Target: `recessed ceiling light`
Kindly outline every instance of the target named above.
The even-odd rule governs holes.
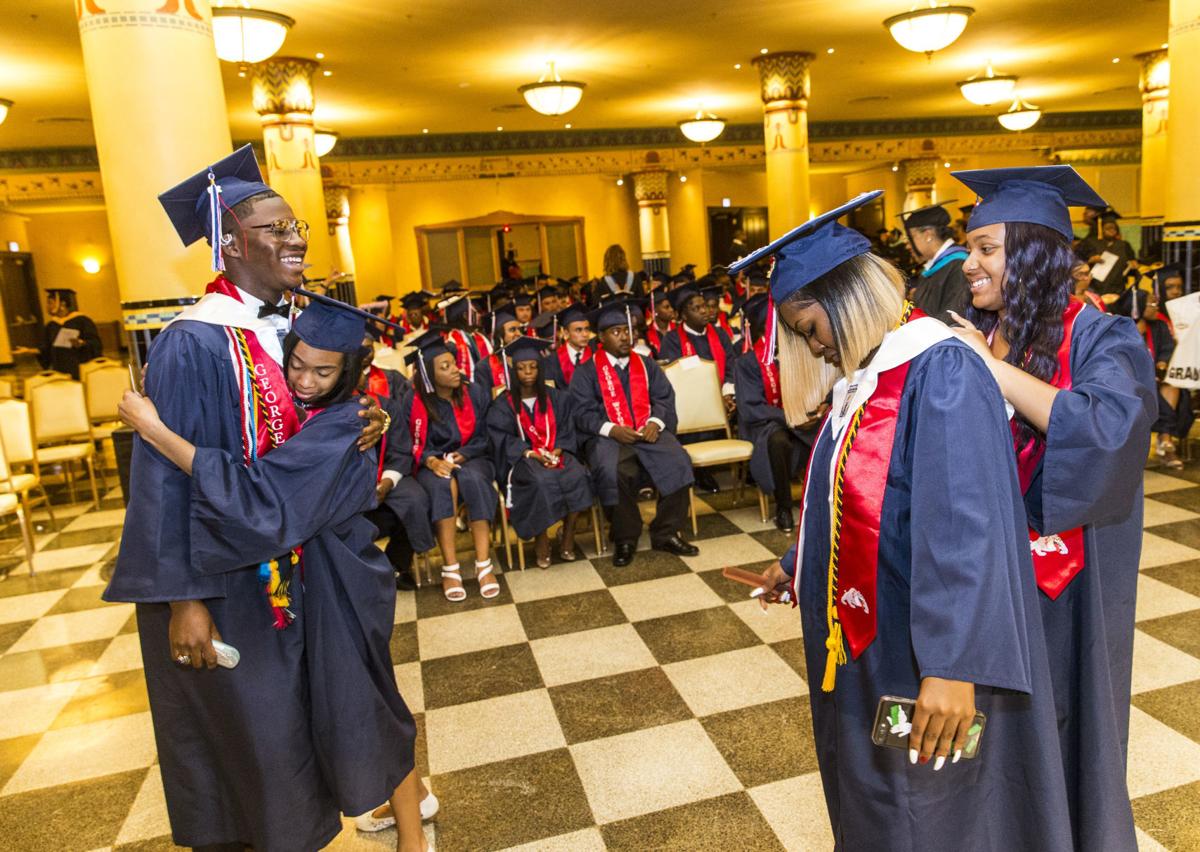
[[[687,176],[685,175],[681,175],[680,174],[679,179],[681,183],[686,183],[687,181]]]
[[[1163,43],[1160,45],[1160,49],[1168,49],[1168,43]]]
[[[835,48],[831,47],[827,49],[826,53],[831,55],[835,53]]]
[[[321,60],[325,58],[325,54],[323,52],[319,52],[315,54],[315,58],[319,60]]]
[[[951,168],[951,164],[948,160],[943,163],[943,167],[948,169]]]
[[[330,70],[324,70],[323,72],[323,76],[328,77],[332,76],[333,72]]]
[[[497,126],[496,130],[499,132],[501,132],[504,130],[503,126]]]
[[[741,70],[742,66],[741,63],[737,63],[733,66],[735,70]]]
[[[893,163],[892,167],[891,165],[891,170],[894,172],[898,172],[899,168],[899,164],[897,163]]]
[[[616,185],[619,186],[623,186],[624,184],[623,178],[618,178],[616,181]]]
[[[565,129],[570,129],[572,128],[572,124],[570,123],[566,123],[564,126]]]
[[[1117,64],[1121,61],[1119,57],[1113,57],[1111,61],[1112,61],[1112,64]]]
[[[769,52],[767,48],[763,47],[765,48],[760,49],[760,54],[765,55]]]
[[[424,134],[428,134],[429,133],[429,129],[427,128],[423,128],[421,132]]]

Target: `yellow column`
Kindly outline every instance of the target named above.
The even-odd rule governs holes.
[[[905,188],[905,196],[902,209],[905,212],[932,205],[935,199],[935,188],[938,160],[934,158],[922,158],[903,161]]]
[[[1163,235],[1165,260],[1183,265],[1186,292],[1194,292],[1200,285],[1200,170],[1195,157],[1195,140],[1200,139],[1200,8],[1200,0],[1170,0],[1169,57],[1174,87],[1170,118],[1171,124],[1167,139],[1167,164]]]
[[[184,249],[155,196],[206,165],[228,154],[232,147],[221,75],[213,40],[208,0],[75,0],[90,105],[120,294],[123,304],[196,296],[212,275],[206,250]]]
[[[1166,187],[1167,131],[1170,66],[1167,50],[1155,50],[1137,56],[1141,63],[1140,87],[1143,103],[1140,197],[1139,214],[1144,224],[1161,224],[1164,213]]]
[[[769,226],[770,237],[774,239],[809,219],[809,170],[807,124],[807,103],[810,93],[809,66],[815,58],[813,54],[801,52],[763,54],[752,61],[759,71],[764,114]]]
[[[315,102],[312,76],[319,66],[316,61],[292,57],[277,57],[251,66],[252,100],[254,109],[261,117],[264,138],[265,160],[269,183],[291,206],[297,217],[308,221],[311,226],[307,259],[311,267],[307,275],[312,278],[325,278],[331,274],[333,263],[327,222],[324,191],[318,160],[315,150],[313,112]]]
[[[343,274],[353,276],[355,272],[355,266],[349,227],[350,216],[349,187],[341,185],[326,185],[324,189],[325,205],[329,231],[332,243],[334,274]]]
[[[670,242],[667,206],[667,172],[662,169],[633,173],[634,192],[638,207],[639,230],[643,268],[648,273],[670,270]]]

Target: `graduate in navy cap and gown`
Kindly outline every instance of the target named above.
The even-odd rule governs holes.
[[[882,194],[875,190],[812,220],[742,261],[775,254],[771,291],[778,306],[782,405],[791,424],[811,418],[832,387],[832,406],[811,453],[797,545],[766,572],[764,586],[754,594],[769,600],[796,599],[805,644],[815,746],[837,850],[1073,850],[1048,664],[1024,527],[1024,514],[1002,397],[981,360],[945,326],[904,302],[902,276],[890,263],[870,253],[870,240],[835,220]],[[888,731],[902,747],[879,747],[872,738],[877,710],[884,695],[916,700],[909,714],[888,715]],[[974,722],[977,710],[987,717],[981,736]]]
[[[664,360],[661,353],[664,340],[673,333],[676,327],[676,314],[668,296],[668,291],[665,285],[651,291],[647,299],[645,340],[655,360]]]
[[[494,454],[497,478],[505,495],[511,525],[522,539],[534,539],[538,567],[545,568],[551,564],[551,550],[547,532],[556,522],[564,521],[558,544],[558,558],[567,563],[580,558],[575,546],[575,527],[579,514],[588,510],[594,502],[587,469],[576,459],[577,447],[570,397],[567,390],[547,386],[543,374],[549,361],[543,357],[550,343],[529,337],[515,339],[502,352],[510,359],[508,388],[491,402],[487,416],[487,428]]]
[[[816,436],[818,417],[824,414],[823,409],[808,422],[794,428],[788,425],[783,409],[776,345],[776,322],[773,304],[768,295],[760,294],[750,298],[743,307],[743,330],[755,343],[737,358],[733,368],[739,403],[738,418],[738,436],[755,444],[748,467],[755,483],[765,494],[773,495],[776,503],[775,526],[782,531],[789,532],[795,528],[791,482],[802,470]]]
[[[558,389],[567,390],[578,366],[590,360],[593,356],[592,334],[587,315],[581,307],[571,304],[556,315],[557,325],[564,338],[563,342],[545,355],[545,379]]]
[[[359,405],[354,399],[366,349],[363,343],[364,317],[317,302],[305,310],[284,343],[287,385],[304,419],[298,432],[280,447],[246,465],[241,453],[196,446],[165,426],[151,400],[130,390],[121,403],[122,420],[137,430],[141,439],[193,481],[190,535],[192,568],[201,575],[246,574],[257,580],[259,587],[230,589],[246,600],[231,600],[209,636],[238,648],[240,663],[224,673],[202,672],[215,648],[206,640],[190,644],[174,632],[168,638],[178,665],[191,667],[195,699],[202,699],[201,678],[233,709],[241,705],[238,697],[270,707],[271,733],[232,718],[218,731],[225,746],[243,753],[226,767],[234,777],[221,777],[228,794],[252,793],[256,777],[280,778],[288,797],[330,797],[334,802],[332,832],[337,833],[337,811],[359,813],[390,797],[409,837],[398,848],[422,849],[414,758],[415,724],[396,687],[388,648],[395,612],[390,570],[370,542],[374,529],[357,514],[372,505],[377,451],[359,452]],[[257,826],[250,824],[209,827],[264,849],[313,848],[324,843],[278,826]],[[274,742],[300,760],[315,760],[316,778],[307,790],[290,773],[299,769],[269,753]],[[194,778],[199,766],[175,767],[160,753],[165,769]],[[295,697],[284,701],[263,682],[284,684]],[[262,803],[242,801],[248,817]]]
[[[465,504],[474,546],[476,575],[481,597],[491,600],[501,592],[490,556],[490,530],[497,507],[493,468],[488,442],[486,415],[491,396],[479,382],[467,383],[456,365],[453,352],[437,332],[430,331],[411,342],[417,349],[406,358],[413,365],[414,391],[402,402],[399,419],[401,427],[396,445],[403,453],[397,461],[397,469],[410,472],[428,495],[432,522],[443,559],[442,577],[444,593],[448,601],[459,602],[466,598],[455,542],[458,503]]]
[[[193,480],[138,438],[134,442],[128,511],[115,570],[104,599],[136,603],[143,660],[161,771],[175,842],[188,847],[241,842],[264,850],[320,847],[339,831],[338,801],[323,776],[309,732],[308,701],[299,691],[303,630],[275,628],[280,623],[265,596],[258,566],[212,569],[196,563]],[[286,291],[301,284],[308,226],[263,181],[249,144],[159,197],[185,246],[206,237],[218,275],[199,302],[185,309],[155,340],[149,352],[144,388],[167,427],[198,446],[224,451],[249,464],[278,446],[300,428],[282,370],[282,340],[288,329]],[[178,663],[169,636],[187,639],[192,667],[215,661],[209,640],[219,632],[242,652],[241,674],[194,671]],[[384,415],[376,406],[364,438],[373,445],[382,433]],[[310,806],[297,813],[296,795],[303,795]]]
[[[949,213],[943,205],[931,205],[899,214],[903,222],[913,257],[922,264],[920,270],[910,284],[912,302],[927,315],[950,323],[949,310],[962,314],[970,303],[969,288],[961,270],[963,261],[967,255],[966,249],[956,243]]]
[[[365,392],[372,394],[381,405],[387,399],[398,401],[411,389],[411,382],[399,371],[374,365],[375,344],[382,336],[375,323],[367,323],[367,344],[369,351],[365,360],[361,389]]]
[[[477,363],[491,354],[490,348],[481,353],[480,347],[484,345],[486,338],[476,330],[479,322],[479,313],[473,301],[466,294],[457,294],[439,303],[444,319],[443,335],[455,355],[457,366],[467,382],[474,381]]]
[[[399,321],[404,337],[427,330],[429,326],[429,319],[427,315],[429,307],[429,296],[423,291],[406,293],[399,301],[404,312]]]
[[[493,349],[491,354],[477,363],[472,383],[480,386],[490,395],[494,395],[504,384],[504,362],[497,350],[523,335],[523,330],[512,307],[508,304],[495,309],[483,318],[484,329],[488,332]]]
[[[1131,849],[1136,845],[1126,782],[1126,766],[1136,594],[1142,534],[1142,471],[1157,410],[1153,363],[1133,322],[1073,299],[1070,205],[1103,206],[1103,202],[1070,166],[971,170],[953,174],[979,197],[967,226],[970,254],[963,267],[972,290],[972,308],[956,332],[978,352],[1013,410],[1012,435],[1025,502],[1040,611],[1049,648],[1062,754],[1077,848],[1086,850]],[[978,465],[981,453],[959,455],[964,466]]]
[[[694,556],[700,551],[679,535],[687,516],[689,489],[693,482],[690,459],[673,432],[677,422],[674,391],[664,373],[653,360],[632,351],[634,314],[644,309],[642,301],[619,298],[594,311],[588,318],[598,334],[600,345],[592,359],[577,366],[570,388],[577,428],[600,503],[611,516],[615,567],[631,564],[642,527],[637,497],[644,473],[659,492],[654,522],[650,526],[652,547],[681,556]]]

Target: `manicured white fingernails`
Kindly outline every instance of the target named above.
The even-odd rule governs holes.
[[[909,749],[909,756],[910,764],[916,764],[918,760],[918,750],[914,749]]]
[[[946,760],[946,756],[942,755],[938,755],[936,759],[934,766],[934,771],[939,771],[944,765]]]
[[[957,763],[962,756],[962,749],[956,750],[952,759],[952,763]]]

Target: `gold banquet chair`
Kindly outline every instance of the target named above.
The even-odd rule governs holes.
[[[732,438],[723,400],[715,363],[710,360],[683,358],[666,365],[664,371],[674,390],[677,420],[676,436],[706,432],[723,432],[726,437],[683,445],[694,467],[704,468],[732,464],[747,465],[753,450],[753,444],[748,441]],[[698,532],[698,528],[693,487],[689,489],[689,507],[694,535]],[[740,493],[745,476],[743,467],[738,488]],[[763,498],[759,490],[760,512],[762,508]]]
[[[50,464],[62,464],[73,503],[75,499],[74,476],[70,466],[74,462],[80,462],[86,467],[90,482],[94,506],[99,506],[94,464],[95,446],[85,400],[84,389],[81,382],[59,380],[37,385],[29,396],[33,414],[34,434],[37,442],[36,461],[38,468]]]
[[[114,431],[122,426],[118,411],[118,406],[126,390],[131,389],[129,370],[120,362],[109,359],[99,358],[81,365],[81,380],[84,386],[87,414],[92,427],[92,434],[102,453],[104,442],[110,441]]]
[[[44,370],[27,377],[23,381],[23,399],[30,400],[32,391],[37,387],[48,382],[61,381],[68,381],[72,380],[69,374],[51,370]]]
[[[30,527],[30,519],[25,507],[27,501],[28,485],[23,493],[18,493],[19,485],[10,468],[2,439],[0,439],[0,493],[0,518],[15,514],[18,520],[31,576],[35,574],[34,554],[35,546]]]
[[[40,491],[52,524],[57,524],[53,509],[38,472],[34,439],[29,404],[24,400],[6,399],[0,401],[0,439],[3,443],[7,464],[10,468],[9,487],[20,499],[26,515],[32,520],[30,494],[34,489]],[[13,466],[19,466],[21,471],[11,472]],[[4,492],[4,484],[0,482],[0,493]]]

